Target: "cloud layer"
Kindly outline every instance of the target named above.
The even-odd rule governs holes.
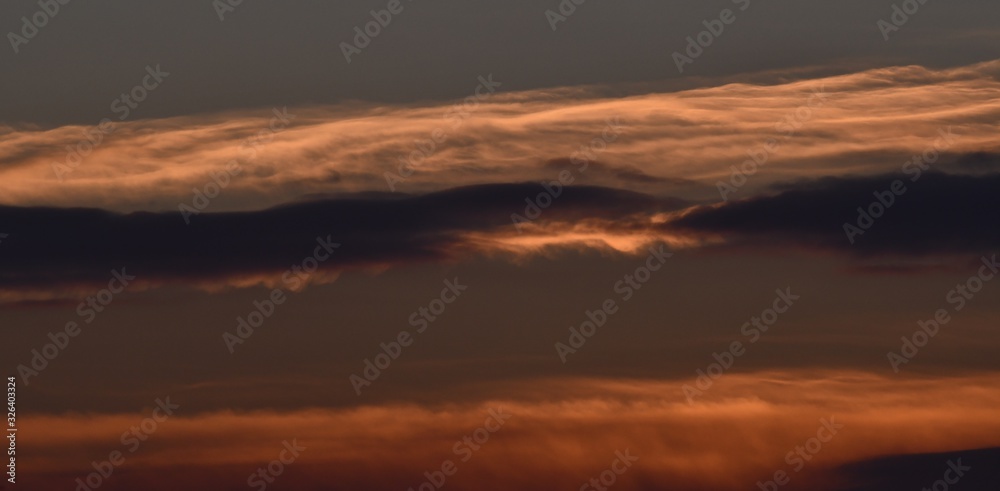
[[[947,153],[1000,152],[995,137],[1000,119],[1000,61],[960,68],[935,70],[914,66],[889,68],[808,80],[774,80],[768,85],[734,84],[690,90],[639,93],[610,99],[600,87],[504,93],[504,88],[478,99],[430,106],[383,106],[353,105],[290,108],[279,132],[270,131],[275,113],[270,109],[118,123],[95,146],[85,143],[93,128],[70,126],[46,129],[29,126],[0,127],[0,202],[11,205],[97,207],[122,211],[176,209],[212,182],[211,172],[224,172],[229,161],[239,161],[241,171],[211,204],[213,211],[261,209],[313,195],[391,191],[385,174],[394,175],[396,191],[420,194],[464,185],[557,179],[558,173],[549,163],[572,159],[603,163],[591,169],[573,168],[576,183],[610,186],[695,199],[717,199],[716,182],[729,179],[733,170],[774,140],[766,162],[734,198],[747,197],[779,180],[827,175],[895,172],[913,155],[925,152],[943,128],[951,127],[957,136]],[[69,153],[90,152],[77,163],[58,180],[54,166],[66,164]],[[607,121],[620,121],[621,135],[610,135]]]
[[[509,399],[486,399],[462,404],[365,406],[342,410],[314,409],[288,413],[273,412],[184,414],[184,400],[174,417],[167,419],[106,483],[105,489],[161,489],[155,481],[172,472],[171,486],[186,478],[191,489],[239,489],[256,468],[276,458],[284,441],[294,438],[307,449],[279,480],[287,489],[404,489],[417,486],[447,458],[458,464],[459,473],[447,483],[452,489],[576,489],[610,466],[618,449],[640,458],[621,478],[615,489],[745,490],[782,469],[792,477],[791,489],[848,489],[840,465],[881,456],[951,451],[1000,445],[1000,420],[995,375],[972,375],[927,379],[896,379],[860,372],[769,372],[723,375],[701,401],[689,406],[682,395],[680,380],[571,379],[539,380],[521,385],[517,396]],[[98,461],[113,450],[122,450],[117,436],[150,414],[152,407],[134,414],[25,417],[23,430],[37,436],[24,444],[24,452],[39,456],[24,463],[25,478],[41,481],[35,490],[64,489],[91,471],[87,455]],[[511,417],[474,452],[455,451],[455,445],[484,425],[493,409]],[[819,434],[827,442],[807,460],[787,456]],[[841,426],[832,436],[823,420]]]
[[[992,211],[1000,207],[1000,174],[969,176],[933,172],[909,177],[902,175],[824,179],[784,184],[773,194],[715,205],[700,205],[608,188],[572,186],[548,187],[532,184],[484,185],[453,189],[421,196],[365,195],[349,199],[318,200],[257,211],[184,215],[175,212],[118,214],[99,210],[2,207],[0,217],[9,235],[2,243],[0,286],[7,300],[43,299],[82,293],[108,279],[112,270],[125,269],[147,287],[171,283],[192,284],[210,288],[288,283],[287,270],[306,261],[321,272],[298,277],[295,289],[314,281],[329,281],[345,268],[381,269],[392,265],[426,261],[449,262],[500,254],[513,259],[563,248],[611,250],[641,254],[650,243],[664,242],[674,249],[726,248],[743,247],[831,251],[862,259],[975,258],[1000,249],[1000,223]]]
[[[1000,184],[1000,174],[965,176],[934,173],[930,174],[892,175],[863,178],[828,178],[782,186],[780,193],[714,206],[696,207],[670,223],[671,227],[717,237],[729,245],[818,248],[868,255],[891,255],[980,254],[1000,249],[1000,218],[993,212],[1000,204],[1000,196],[995,192]]]
[[[0,222],[5,224],[9,237],[5,239],[0,289],[30,298],[30,291],[106,282],[112,269],[127,268],[128,272],[141,278],[137,283],[151,285],[173,282],[213,285],[276,283],[284,271],[316,255],[325,271],[346,268],[379,268],[403,262],[457,260],[472,253],[525,252],[533,247],[515,243],[506,245],[497,238],[519,236],[512,214],[522,214],[527,201],[547,192],[543,186],[510,184],[462,188],[408,198],[378,196],[308,202],[252,212],[210,213],[187,216],[175,212],[118,214],[94,209],[0,208]],[[546,219],[566,223],[604,218],[612,219],[637,213],[647,215],[683,207],[680,200],[656,199],[636,193],[602,188],[570,187],[559,190],[558,205],[546,211]],[[616,242],[598,223],[587,233],[542,233],[553,244],[583,243],[608,247]],[[649,241],[635,236],[649,231],[620,229],[621,240]]]

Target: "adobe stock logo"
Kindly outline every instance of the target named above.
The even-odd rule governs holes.
[[[394,17],[402,13],[405,7],[400,0],[390,0],[382,10],[371,10],[369,13],[372,19],[364,24],[364,26],[354,26],[354,34],[353,43],[345,42],[340,42],[340,48],[346,60],[350,64],[352,61],[352,57],[361,54],[362,50],[368,47],[374,39],[378,37],[391,23],[394,19]]]
[[[775,135],[771,136],[761,144],[747,151],[748,159],[744,160],[739,167],[735,165],[730,166],[731,173],[727,181],[717,181],[716,186],[723,201],[729,201],[730,195],[736,193],[748,183],[749,179],[765,166],[780,149],[782,144],[796,135],[798,131],[816,115],[814,109],[822,108],[826,103],[829,96],[825,91],[825,85],[814,87],[807,101],[795,108],[774,124]]]
[[[464,436],[461,440],[455,442],[452,448],[454,455],[460,458],[461,463],[468,462],[491,438],[495,433],[499,431],[512,416],[501,408],[495,409],[491,408],[484,424],[476,429],[469,435]],[[424,472],[424,481],[415,488],[410,486],[407,491],[434,491],[440,489],[446,485],[448,478],[456,474],[459,469],[458,463],[450,459],[445,459],[436,470]]]
[[[927,3],[928,0],[907,0],[902,3],[902,7],[896,4],[891,5],[893,12],[888,21],[881,19],[877,22],[877,26],[882,34],[885,42],[889,40],[890,34],[900,30],[903,26],[909,22],[911,16],[917,14],[921,6]]]
[[[684,65],[694,63],[705,51],[709,47],[724,33],[727,25],[733,24],[736,20],[736,15],[734,11],[728,8],[720,11],[717,19],[705,20],[701,23],[706,29],[694,36],[688,36],[684,53],[674,51],[672,58],[680,74],[684,72]],[[751,0],[732,0],[733,3],[739,5],[739,11],[746,11],[750,6]]]
[[[856,241],[856,236],[862,236],[874,226],[877,220],[887,213],[909,189],[906,183],[901,179],[896,179],[889,185],[889,189],[881,191],[874,191],[872,195],[875,199],[865,207],[857,207],[857,217],[854,224],[849,222],[844,222],[843,229],[849,241],[853,245]],[[938,137],[922,153],[915,155],[901,166],[901,173],[910,176],[909,182],[915,183],[938,161],[942,153],[954,145],[957,137],[953,132],[953,127],[949,126],[938,130]]]
[[[728,348],[720,353],[714,351],[712,355],[714,362],[710,362],[704,370],[699,368],[695,372],[697,376],[693,385],[686,384],[682,387],[682,391],[689,405],[694,405],[695,397],[701,396],[713,386],[715,381],[732,368],[735,362],[747,352],[747,347],[754,344],[772,327],[777,323],[780,315],[786,313],[802,296],[791,293],[791,287],[775,290],[776,296],[770,307],[763,310],[759,316],[753,316],[741,326],[740,332],[749,339],[746,346],[741,341],[733,341]]]
[[[585,345],[588,340],[596,335],[599,329],[603,327],[610,318],[619,311],[620,305],[628,301],[648,282],[652,279],[654,273],[662,269],[668,259],[672,257],[674,253],[666,251],[664,244],[659,244],[658,248],[654,246],[650,246],[648,255],[643,263],[623,276],[613,286],[614,292],[619,294],[619,300],[610,297],[603,300],[597,309],[583,311],[588,320],[583,321],[578,327],[572,326],[568,329],[570,333],[565,343],[559,341],[554,344],[556,354],[563,364],[567,364],[569,354],[575,354]]]
[[[630,449],[626,448],[624,452],[616,450],[615,454],[616,458],[607,469],[603,471],[596,477],[591,479],[579,488],[580,491],[590,491],[594,490],[601,491],[606,491],[618,481],[618,477],[624,474],[633,464],[639,460],[639,456],[634,456],[630,454]]]
[[[820,426],[816,432],[816,436],[808,438],[803,445],[797,445],[785,454],[785,463],[792,466],[792,472],[797,473],[801,471],[809,461],[823,449],[825,444],[829,443],[846,425],[836,423],[833,417],[820,419]],[[783,470],[778,470],[773,473],[773,480],[758,481],[757,486],[762,491],[778,491],[781,487],[790,483],[793,474]]]
[[[283,107],[280,111],[276,108],[271,109],[274,116],[269,118],[267,126],[259,130],[253,135],[242,142],[238,149],[242,152],[247,152],[247,156],[232,159],[226,163],[224,170],[212,170],[208,173],[211,179],[200,188],[192,188],[193,193],[190,206],[186,203],[181,203],[177,206],[186,225],[190,225],[192,216],[197,215],[206,210],[215,198],[219,197],[226,188],[230,185],[234,178],[243,172],[242,164],[247,164],[255,161],[258,155],[258,149],[265,144],[269,143],[281,132],[286,130],[297,116],[289,113],[287,107]]]
[[[24,364],[18,365],[17,370],[25,386],[29,385],[29,378],[38,376],[44,370],[63,352],[70,346],[70,341],[81,333],[80,325],[75,321],[68,321],[62,330],[47,333],[47,337],[51,342],[31,351],[32,357],[29,362],[29,366]],[[91,324],[113,301],[115,296],[123,292],[135,280],[137,276],[127,274],[124,267],[119,270],[111,270],[111,278],[107,284],[107,288],[101,289],[78,304],[76,312],[85,324]]]
[[[236,316],[237,326],[234,332],[225,331],[222,335],[222,339],[231,355],[235,353],[236,346],[241,345],[253,335],[256,329],[262,326],[276,311],[277,307],[285,303],[287,299],[286,290],[293,292],[300,291],[302,287],[306,285],[313,274],[317,272],[321,265],[330,258],[335,251],[340,248],[341,244],[333,242],[329,234],[325,239],[321,236],[316,238],[316,245],[311,254],[298,263],[294,264],[281,275],[282,286],[274,287],[262,301],[255,300],[252,302],[253,308],[246,316]]]
[[[60,181],[64,180],[66,175],[72,172],[105,141],[105,137],[114,133],[117,124],[109,118],[103,118],[95,125],[83,131],[84,139],[79,140],[76,144],[66,146],[67,153],[63,163],[53,163],[52,168],[56,176]],[[126,121],[136,109],[160,86],[171,73],[162,70],[159,64],[145,66],[145,73],[140,82],[111,101],[109,109],[112,113],[120,115],[116,118],[120,121]]]
[[[944,308],[939,308],[930,319],[917,321],[918,328],[910,336],[900,336],[901,342],[899,352],[891,351],[887,353],[887,359],[895,373],[899,373],[901,365],[907,364],[940,332],[941,328],[947,325],[953,318],[952,313]],[[955,314],[962,311],[984,287],[1000,273],[1000,262],[995,254],[990,258],[983,256],[977,273],[970,276],[964,281],[956,285],[945,295],[945,299],[952,307]]]
[[[41,10],[37,11],[29,17],[27,16],[21,17],[22,22],[21,26],[20,35],[14,32],[9,32],[7,36],[15,53],[19,53],[21,45],[28,44],[29,40],[34,39],[38,34],[40,29],[46,26],[60,11],[60,5],[66,6],[72,0],[39,0],[37,3]]]
[[[126,447],[125,451],[117,450],[109,452],[106,460],[91,462],[94,472],[90,472],[85,478],[76,478],[77,487],[75,491],[91,491],[95,490],[112,477],[116,469],[126,462],[126,456],[134,454],[151,435],[157,431],[161,424],[174,415],[174,411],[180,408],[180,404],[172,404],[169,397],[153,401],[156,405],[152,410],[151,415],[141,420],[138,425],[131,426],[127,431],[122,433],[120,439],[121,446]]]
[[[962,461],[960,457],[955,461],[949,460],[947,463],[948,467],[943,474],[942,478],[935,481],[931,487],[924,487],[922,491],[947,491],[953,486],[959,482],[972,467],[962,465]]]
[[[299,446],[296,439],[293,438],[290,444],[287,440],[282,442],[283,448],[279,453],[277,459],[273,460],[266,465],[258,468],[255,473],[250,474],[247,480],[247,485],[260,491],[266,490],[269,484],[275,482],[275,479],[283,474],[285,467],[295,462],[306,448],[305,446]]]
[[[587,0],[561,0],[557,7],[558,12],[552,9],[546,10],[544,14],[546,19],[549,24],[552,31],[555,32],[558,28],[558,22],[566,22],[568,18],[575,14],[578,6],[585,4]]]
[[[225,15],[228,13],[234,12],[236,8],[242,4],[244,0],[213,0],[212,5],[221,23],[225,20]]]
[[[523,216],[516,213],[511,214],[511,221],[519,233],[523,233],[522,227],[535,220],[561,196],[564,186],[573,183],[577,177],[572,170],[567,169],[560,172],[557,180],[541,183],[543,190],[533,198],[528,196],[523,200],[526,204]],[[586,144],[580,146],[578,151],[571,154],[570,161],[576,168],[576,172],[580,175],[586,171],[592,162],[596,161],[599,155],[607,150],[610,143],[616,142],[625,130],[618,116],[606,120],[606,125],[600,135],[594,137]]]
[[[403,353],[403,349],[413,345],[415,337],[406,329],[399,332],[395,338],[387,343],[379,343],[380,352],[369,358],[364,359],[361,375],[353,374],[349,376],[349,380],[357,395],[361,395],[362,389],[372,385]],[[408,319],[410,326],[415,327],[415,334],[422,334],[446,311],[447,307],[457,301],[469,287],[460,283],[457,276],[452,280],[445,279],[443,283],[444,287],[437,296],[411,314]]]
[[[472,116],[473,112],[479,109],[482,102],[489,98],[502,86],[502,82],[494,81],[492,72],[486,76],[478,76],[479,83],[475,88],[472,95],[453,105],[442,117],[451,124],[438,126],[431,131],[428,138],[414,141],[416,148],[407,154],[398,157],[399,164],[397,168],[398,174],[386,171],[383,175],[391,192],[396,192],[396,185],[405,181],[429,159],[433,157],[455,133],[466,124],[466,120]]]

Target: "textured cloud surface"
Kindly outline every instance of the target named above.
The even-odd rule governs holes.
[[[21,475],[37,491],[72,489],[115,450],[129,453],[100,489],[247,489],[247,476],[280,455],[283,441],[296,440],[306,450],[269,490],[372,490],[416,488],[447,459],[459,463],[447,490],[576,489],[611,467],[618,451],[638,457],[612,489],[746,490],[782,471],[792,478],[785,490],[866,491],[892,473],[962,454],[988,459],[1000,445],[995,287],[986,273],[1000,247],[1000,141],[1000,60],[951,69],[902,66],[825,77],[763,75],[756,81],[690,89],[581,87],[521,92],[482,84],[479,97],[445,104],[342,104],[199,114],[86,127],[13,124],[0,128],[0,353],[19,382]],[[151,414],[153,398],[169,396],[181,407],[132,452],[121,436]],[[738,339],[748,347],[762,341],[691,400],[683,392]],[[500,409],[512,417],[465,459],[464,441]],[[933,335],[919,329],[942,311],[950,316]],[[110,286],[109,277],[135,275],[126,293]],[[417,341],[384,362],[406,333]],[[564,340],[578,348],[568,362],[558,345]],[[356,391],[359,371],[375,386]],[[369,377],[373,359],[386,367]],[[887,352],[907,357],[901,368]]]
[[[1000,223],[994,211],[1000,206],[1000,175],[962,176],[934,172],[914,179],[899,175],[858,178],[829,178],[784,185],[778,193],[715,205],[691,205],[683,201],[606,188],[576,186],[559,188],[556,197],[542,185],[518,184],[472,186],[411,197],[381,195],[308,202],[257,211],[200,214],[186,217],[177,212],[117,214],[98,210],[0,207],[0,220],[10,233],[1,260],[0,287],[8,299],[48,298],[52,288],[94,285],[106,280],[111,269],[125,268],[141,277],[140,284],[188,283],[211,287],[277,284],[289,267],[319,253],[323,274],[311,279],[324,282],[346,268],[379,269],[393,265],[431,261],[456,261],[501,254],[514,259],[560,248],[611,250],[642,255],[651,243],[663,242],[673,249],[694,249],[719,246],[838,251],[853,256],[912,257],[977,256],[1000,250]],[[549,196],[551,205],[532,216],[528,209],[538,196]],[[72,240],[74,247],[65,249],[65,240]]]
[[[171,400],[181,408],[157,428],[105,485],[105,489],[170,489],[156,482],[169,473],[172,487],[185,480],[207,489],[239,489],[247,476],[279,455],[283,440],[294,438],[307,449],[280,480],[282,489],[408,489],[425,481],[424,473],[439,470],[444,460],[452,460],[460,470],[448,483],[450,489],[576,489],[611,466],[618,450],[638,457],[614,489],[740,490],[783,470],[791,476],[791,489],[853,490],[836,469],[844,464],[889,455],[955,451],[1000,445],[1000,418],[995,409],[1000,400],[996,375],[974,375],[927,379],[891,379],[860,372],[772,372],[747,375],[725,375],[697,404],[688,404],[680,392],[682,381],[579,379],[538,381],[522,385],[514,399],[489,399],[460,404],[363,406],[345,410],[306,410],[288,413],[275,412],[183,414],[184,400]],[[114,437],[149,415],[152,408],[132,414],[36,417],[24,422],[24,431],[39,435],[24,450],[39,456],[23,469],[34,479],[46,475],[38,490],[71,488],[73,480],[94,471],[80,454],[103,460],[111,450],[127,451]],[[496,413],[510,416],[478,449],[461,444]],[[808,461],[793,452],[808,444]],[[818,450],[807,441],[818,437],[824,441]],[[935,463],[945,470],[947,458]]]
[[[696,199],[719,199],[715,184],[753,156],[766,161],[734,197],[746,197],[776,181],[822,175],[897,171],[912,156],[933,148],[940,131],[950,127],[955,136],[941,153],[1000,152],[995,136],[1000,124],[1000,61],[937,71],[915,66],[880,69],[819,79],[787,81],[773,80],[767,85],[735,84],[681,91],[640,93],[607,99],[598,88],[504,93],[502,89],[477,99],[433,106],[348,106],[288,108],[287,112],[267,110],[117,123],[92,150],[85,135],[98,130],[79,126],[51,128],[7,127],[0,130],[0,202],[15,205],[87,206],[129,211],[174,209],[193,200],[193,188],[202,189],[235,158],[241,171],[211,203],[211,210],[261,209],[308,196],[391,190],[385,174],[399,192],[425,192],[472,184],[557,179],[559,172],[549,163],[568,160],[600,162],[594,167],[569,166],[577,184],[595,184]]]

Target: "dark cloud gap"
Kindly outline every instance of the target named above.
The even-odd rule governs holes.
[[[346,198],[305,201],[259,211],[199,214],[187,226],[179,212],[118,214],[94,209],[0,207],[0,223],[9,237],[3,241],[0,257],[0,287],[47,288],[60,285],[89,284],[107,279],[112,269],[124,267],[147,280],[190,281],[219,279],[233,276],[281,272],[312,254],[318,236],[344,245],[322,267],[331,268],[459,259],[471,248],[466,234],[478,232],[517,233],[510,216],[524,213],[527,202],[546,192],[540,184],[522,183],[462,187],[419,196],[356,195]],[[611,188],[587,186],[567,186],[538,220],[540,224],[601,219],[609,232],[664,232],[698,236],[721,235],[727,247],[758,247],[826,249],[862,257],[914,257],[987,253],[1000,248],[1000,193],[1000,173],[974,177],[929,172],[913,183],[905,176],[827,178],[785,185],[779,193],[713,206],[696,207],[657,231],[639,217],[691,207],[688,202]],[[888,191],[895,179],[902,179],[909,189],[851,245],[843,223],[857,224],[858,208],[877,202],[873,193]]]
[[[973,176],[925,173],[915,183],[908,174],[850,178],[827,178],[784,185],[777,194],[731,202],[719,207],[702,207],[665,226],[673,230],[698,234],[722,234],[728,246],[763,246],[821,248],[862,255],[914,255],[986,253],[1000,248],[1000,174]],[[850,243],[844,224],[858,225],[859,207],[866,209],[878,202],[874,193],[887,193],[895,180],[902,180],[907,188],[870,227]]]
[[[337,267],[449,259],[463,244],[462,233],[506,229],[516,234],[510,214],[524,214],[527,198],[533,199],[546,190],[539,184],[504,184],[466,187],[400,199],[377,195],[303,202],[253,212],[207,213],[192,216],[188,226],[179,212],[117,214],[97,209],[73,209],[0,207],[0,223],[10,237],[3,242],[0,257],[0,287],[47,287],[56,284],[90,283],[107,279],[112,269],[127,267],[129,273],[148,279],[175,280],[213,279],[232,275],[281,272],[313,253],[318,236],[343,245],[323,267]],[[570,221],[598,216],[615,217],[633,213],[682,208],[687,204],[678,200],[660,200],[632,192],[595,187],[567,187],[540,219]]]
[[[954,170],[974,173],[990,173],[1000,171],[1000,153],[992,152],[976,152],[960,155],[953,164]]]
[[[995,465],[1000,459],[1000,447],[941,453],[896,455],[866,460],[845,465],[838,469],[836,474],[848,484],[839,487],[839,491],[900,491],[931,488],[937,480],[944,480],[945,472],[951,469],[949,461],[957,466],[960,459],[962,466],[972,468],[963,471],[965,475],[959,477],[955,471],[948,472],[948,477],[956,482],[950,484],[947,488],[953,490],[991,490],[1000,489],[1000,466]]]

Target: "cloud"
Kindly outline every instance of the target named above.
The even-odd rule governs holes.
[[[739,196],[751,196],[776,182],[838,174],[870,174],[894,171],[912,155],[922,153],[943,127],[951,126],[959,137],[949,153],[1000,152],[996,138],[1000,117],[1000,60],[938,71],[916,66],[895,67],[801,80],[789,80],[768,84],[736,83],[706,88],[607,94],[593,88],[567,88],[494,94],[473,106],[456,108],[456,102],[425,105],[345,105],[289,108],[292,124],[276,134],[267,133],[271,108],[118,123],[91,151],[86,143],[87,126],[68,126],[42,129],[26,126],[0,127],[0,203],[25,206],[82,206],[126,212],[172,210],[192,200],[194,188],[201,189],[234,158],[243,169],[211,204],[213,211],[257,210],[285,204],[306,195],[387,192],[386,172],[399,176],[401,161],[410,162],[412,173],[394,187],[402,193],[424,193],[477,184],[551,180],[559,174],[544,163],[565,161],[580,153],[600,165],[575,175],[589,184],[613,187],[622,183],[639,192],[698,200],[717,198],[714,187],[772,138],[778,145]],[[52,166],[66,163],[68,148],[80,146],[90,153],[60,182]],[[612,141],[595,144],[612,117],[620,119],[624,132]],[[259,145],[247,146],[265,130]]]
[[[594,182],[606,182],[612,179],[628,184],[661,184],[679,187],[699,187],[706,188],[710,186],[692,180],[657,176],[651,175],[634,166],[628,165],[611,165],[598,161],[588,162],[588,168],[585,175],[580,175],[585,179],[592,176]],[[574,172],[578,167],[571,157],[548,160],[544,165],[544,169],[550,169],[556,173],[563,171]]]
[[[1000,482],[1000,471],[995,464],[1000,458],[1000,448],[979,449],[910,455],[896,455],[847,464],[837,471],[838,477],[849,482],[851,490],[862,491],[904,491],[912,489],[931,489],[937,481],[944,481],[947,471],[947,478],[952,486],[959,489],[996,489]],[[962,476],[953,470],[948,462],[970,468],[962,471]]]
[[[783,184],[769,195],[721,204],[693,206],[685,201],[602,187],[566,186],[559,190],[534,184],[503,184],[463,187],[417,196],[366,192],[349,198],[306,201],[258,211],[192,215],[188,226],[179,212],[120,214],[94,209],[0,208],[0,219],[9,234],[0,251],[0,296],[9,301],[46,300],[58,294],[75,298],[109,279],[110,270],[124,268],[140,278],[138,289],[169,283],[193,284],[210,289],[280,284],[282,273],[313,254],[318,238],[342,245],[306,283],[332,281],[341,270],[361,268],[380,270],[399,263],[460,261],[477,256],[502,256],[515,260],[528,255],[553,254],[568,248],[641,253],[650,243],[663,242],[676,249],[755,247],[831,251],[852,256],[855,267],[870,272],[902,272],[912,268],[941,267],[922,258],[983,255],[1000,249],[1000,224],[992,211],[1000,207],[1000,175],[953,175],[930,172],[913,181],[907,176],[887,175],[872,177],[828,178]],[[859,224],[859,208],[878,210],[877,192],[884,197],[897,181],[907,186],[879,218]],[[858,230],[845,233],[845,224]]]
[[[448,458],[461,470],[447,483],[450,489],[483,489],[483,482],[493,483],[495,489],[575,489],[610,466],[618,449],[640,458],[620,479],[615,489],[638,491],[644,489],[743,490],[783,469],[792,476],[791,489],[820,489],[842,465],[888,455],[904,455],[1000,445],[1000,415],[996,414],[998,374],[986,373],[937,378],[893,378],[862,372],[764,372],[724,375],[702,399],[689,406],[680,390],[689,381],[568,378],[535,380],[486,391],[491,396],[467,402],[369,405],[340,409],[319,408],[288,411],[185,413],[185,401],[175,398],[171,401],[181,406],[176,415],[166,420],[105,484],[106,489],[159,489],[156,480],[176,486],[179,478],[192,480],[185,489],[238,489],[256,468],[276,458],[284,440],[294,439],[307,450],[282,474],[278,485],[294,489],[404,489],[417,486]],[[19,476],[36,483],[39,490],[71,488],[74,479],[93,471],[89,463],[122,448],[118,437],[151,413],[152,407],[125,414],[30,415],[19,418],[22,433],[34,436],[18,445],[24,454],[39,456],[22,462]],[[786,459],[787,454],[816,436],[824,418],[843,426],[798,473]],[[466,462],[454,445],[483,425],[493,408],[511,416]]]
[[[794,183],[780,187],[779,193],[719,205],[694,208],[668,224],[668,228],[717,238],[727,246],[797,247],[830,250],[864,256],[880,255],[913,256],[990,253],[1000,249],[1000,222],[993,210],[1000,206],[1000,196],[995,192],[1000,183],[1000,174],[973,176],[926,173],[914,181],[911,175],[886,175],[874,177],[830,178]],[[882,206],[875,193],[881,194],[885,202],[895,181],[901,182],[907,191],[893,198],[891,207]],[[860,219],[866,227],[858,226],[861,209],[878,211],[880,207],[886,211],[871,222],[864,218]],[[844,224],[856,227],[862,233],[849,237]]]
[[[397,263],[458,260],[472,253],[507,252],[517,254],[532,249],[503,243],[503,239],[518,235],[511,215],[524,213],[526,203],[540,195],[550,196],[544,187],[533,184],[507,184],[459,188],[420,196],[378,195],[297,203],[259,211],[190,215],[190,225],[179,212],[119,214],[102,210],[0,207],[0,219],[10,236],[2,243],[0,289],[9,299],[32,300],[47,299],[53,290],[81,291],[107,281],[113,269],[127,268],[127,272],[138,277],[137,285],[154,286],[164,283],[189,283],[212,287],[275,284],[292,265],[298,264],[327,242],[342,244],[321,266],[324,273],[349,268],[380,268]],[[549,245],[580,243],[593,247],[596,242],[613,245],[616,239],[651,233],[620,224],[610,229],[592,220],[619,220],[637,213],[645,216],[687,206],[680,200],[658,199],[632,192],[594,187],[565,187],[544,212],[544,222],[584,224],[550,230],[540,225],[531,226],[535,236],[549,236]]]
[[[973,173],[991,173],[1000,171],[1000,153],[990,152],[976,152],[965,154],[958,157],[953,164],[955,170]]]

